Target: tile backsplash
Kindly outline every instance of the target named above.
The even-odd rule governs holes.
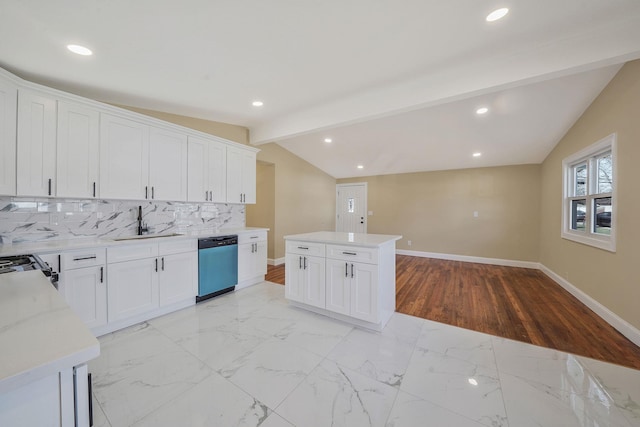
[[[135,235],[137,226],[138,206],[143,206],[143,220],[149,227],[150,233],[188,233],[213,232],[230,228],[245,227],[245,206],[232,204],[192,203],[175,202],[80,200],[0,197],[0,242],[4,244],[41,241],[45,240],[83,238],[114,238]]]

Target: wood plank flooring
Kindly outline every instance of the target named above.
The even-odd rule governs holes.
[[[593,358],[634,368],[640,370],[640,348],[631,342],[574,297],[538,270],[396,255],[396,311],[406,314],[503,337]],[[285,275],[284,265],[268,267],[266,280],[284,285]]]

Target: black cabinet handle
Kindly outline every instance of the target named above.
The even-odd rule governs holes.
[[[162,271],[166,270],[165,269],[165,259],[166,258],[162,257],[161,266]]]
[[[345,277],[348,277],[348,263],[345,263]]]
[[[92,255],[90,256],[75,258],[73,258],[73,261],[79,261],[92,259],[96,259],[97,257],[96,255]]]
[[[155,262],[155,272],[158,272],[158,260],[156,257]]]
[[[212,191],[209,191],[209,201],[212,201],[213,199],[213,195]]]
[[[93,197],[96,197],[96,182],[93,182]]]
[[[299,269],[302,269],[302,257],[299,256]]]
[[[357,253],[351,252],[342,252],[343,254],[348,255],[353,255],[353,256],[357,255]]]
[[[148,199],[148,186],[145,186],[145,199]]]
[[[155,193],[154,188],[156,187],[152,186],[151,189],[151,198],[153,199],[155,198],[155,194],[153,193]]]
[[[103,283],[104,279],[104,267],[100,267],[100,283]]]
[[[298,246],[298,249],[309,250],[309,248],[307,247]]]
[[[48,180],[48,195],[51,196],[52,194],[52,180],[50,177]]]
[[[351,264],[351,278],[355,277],[354,276],[354,266],[355,265]]]
[[[89,421],[89,426],[91,427],[94,425],[93,420],[93,413],[92,392],[92,374],[88,372],[88,399]]]
[[[306,271],[307,267],[307,259],[308,258],[304,257],[304,268]]]

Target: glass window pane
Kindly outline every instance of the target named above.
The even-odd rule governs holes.
[[[571,229],[573,230],[584,231],[585,227],[586,211],[586,202],[585,198],[580,200],[571,200]]]
[[[611,198],[609,197],[607,198],[598,198],[594,199],[594,222],[593,220],[594,228],[594,232],[600,234],[611,235],[611,221],[612,217],[611,202]]]
[[[587,164],[581,164],[573,167],[574,174],[574,196],[583,196],[587,194]]]
[[[348,212],[350,213],[354,213],[355,211],[355,202],[354,198],[349,198],[347,204],[348,202]]]
[[[610,152],[598,158],[597,159],[598,179],[597,184],[597,188],[596,190],[598,194],[604,193],[608,193],[612,192],[613,175],[612,164],[612,157]]]

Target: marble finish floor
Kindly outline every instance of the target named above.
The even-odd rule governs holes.
[[[265,282],[100,338],[101,356],[89,364],[93,377],[94,425],[103,427],[142,426],[221,426],[303,427],[326,426],[408,426],[467,427],[498,426],[555,426],[623,427],[640,426],[640,371],[396,313],[382,333],[370,332],[287,305],[283,286]]]

